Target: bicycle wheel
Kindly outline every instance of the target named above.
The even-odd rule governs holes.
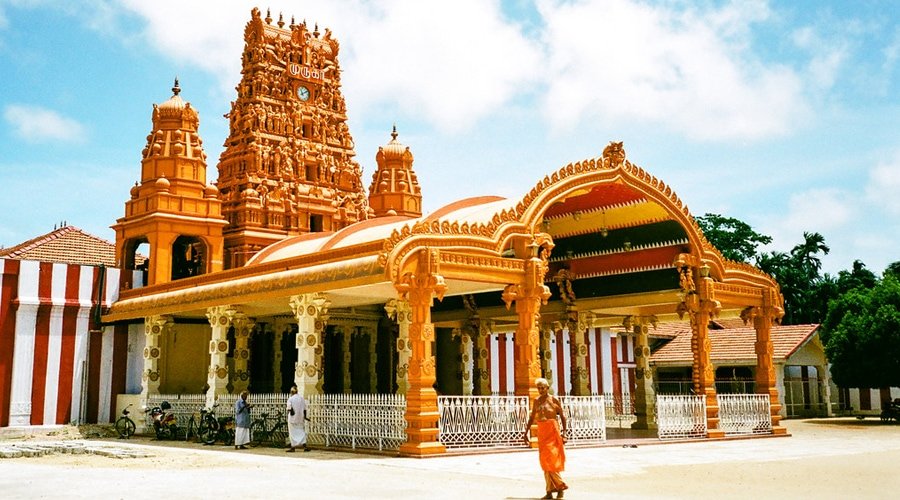
[[[131,437],[135,432],[136,426],[134,422],[129,418],[123,416],[119,418],[116,422],[115,427],[118,434],[120,438],[127,439]]]
[[[218,438],[219,430],[219,425],[214,416],[213,418],[206,421],[206,431],[205,435],[202,440],[206,444],[210,445],[215,443]]]
[[[289,433],[286,422],[282,421],[279,421],[270,429],[268,437],[271,445],[279,447],[285,447],[288,443],[288,433]]]
[[[260,419],[253,422],[250,427],[251,443],[255,446],[260,446],[264,444],[268,439],[268,433],[266,427],[266,423],[264,419]]]
[[[195,419],[193,415],[190,418],[185,430],[185,441],[189,441],[196,432],[195,427]]]

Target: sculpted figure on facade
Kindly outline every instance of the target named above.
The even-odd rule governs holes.
[[[223,214],[231,224],[225,230],[225,267],[240,266],[253,255],[251,249],[264,247],[280,239],[310,231],[336,230],[368,217],[369,210],[361,195],[361,170],[352,159],[355,155],[340,88],[338,56],[339,45],[328,29],[321,38],[318,29],[308,30],[306,23],[272,22],[271,16],[262,17],[255,8],[245,29],[242,81],[236,86],[237,97],[228,116],[232,124],[225,150],[220,157],[218,186],[223,204]],[[285,221],[298,220],[299,224],[284,224],[281,219],[252,214],[257,209],[248,197],[236,198],[233,194],[260,187],[250,186],[249,178],[238,174],[244,164],[268,186],[268,198],[274,199],[274,192],[282,193],[281,200],[293,195],[292,203],[283,203]]]

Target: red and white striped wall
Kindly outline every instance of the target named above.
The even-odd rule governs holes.
[[[587,368],[588,374],[588,388],[591,394],[612,393],[616,394],[631,393],[634,385],[634,337],[629,335],[617,335],[607,330],[590,328],[586,335],[586,344],[588,348]],[[491,392],[495,394],[514,394],[513,332],[493,333],[488,340],[488,366],[491,376]],[[563,329],[550,333],[551,364],[553,375],[550,381],[554,394],[565,395],[572,393],[571,371],[572,359],[568,329]]]
[[[58,263],[5,259],[0,259],[0,426],[54,425],[75,422],[109,422],[116,394],[124,392],[128,333],[126,324],[98,328],[96,305],[106,306],[117,299],[121,272],[117,269]]]

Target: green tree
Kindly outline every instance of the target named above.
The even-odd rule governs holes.
[[[874,388],[900,386],[900,282],[895,276],[886,273],[883,279],[872,288],[859,287],[851,290],[832,301],[822,327],[822,337],[828,358],[832,364],[831,371],[835,383],[842,387],[857,387]]]
[[[868,270],[863,262],[859,260],[855,260],[850,271],[845,270],[839,271],[836,284],[838,293],[841,294],[857,288],[872,288],[876,286],[878,282],[878,277],[872,271]]]
[[[749,263],[756,257],[758,246],[772,243],[772,237],[758,233],[749,225],[737,219],[723,216],[718,214],[708,213],[695,219],[697,223],[708,240],[727,258],[734,261]]]
[[[789,253],[774,252],[758,255],[756,264],[760,269],[769,274],[779,283],[785,302],[785,315],[782,322],[786,324],[820,323],[825,316],[828,302],[833,297],[829,292],[836,287],[834,278],[823,278],[820,273],[822,263],[819,255],[827,254],[830,250],[821,234],[804,232],[804,242],[795,246]]]
[[[884,274],[891,274],[900,279],[900,261],[889,264],[885,269]]]

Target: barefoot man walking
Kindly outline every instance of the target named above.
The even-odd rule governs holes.
[[[553,499],[553,493],[557,493],[556,499],[564,497],[564,492],[568,487],[558,473],[564,470],[565,462],[564,444],[567,439],[563,434],[567,429],[567,421],[560,400],[554,396],[549,394],[549,382],[543,378],[539,378],[534,382],[539,394],[535,401],[525,428],[524,440],[529,443],[529,432],[532,424],[537,423],[537,435],[540,463],[545,475],[546,487],[546,494],[542,499]],[[562,434],[560,430],[560,422],[562,426]]]

